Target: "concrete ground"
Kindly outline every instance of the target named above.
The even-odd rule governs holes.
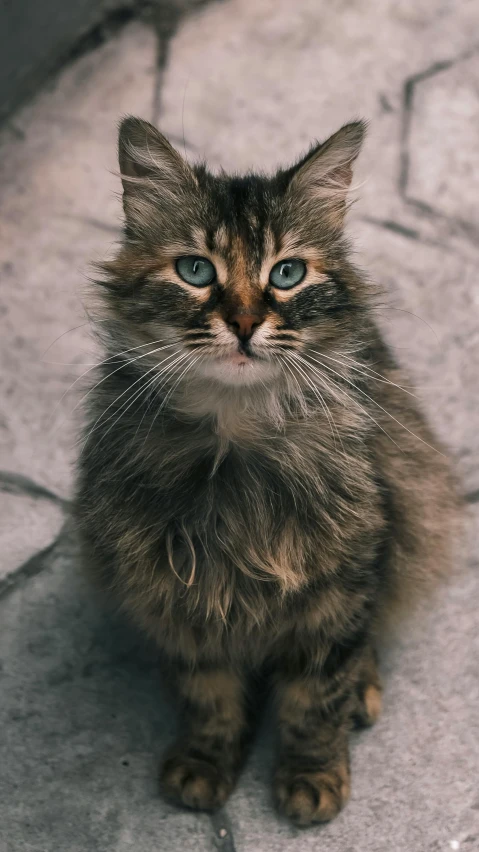
[[[199,5],[168,39],[139,22],[130,24],[101,47],[76,60],[6,126],[0,140],[1,233],[0,492],[1,513],[0,600],[0,679],[2,684],[0,754],[0,852],[139,852],[224,849],[228,852],[438,852],[479,850],[478,508],[479,496],[479,287],[477,283],[479,222],[479,68],[477,5],[469,0],[333,0],[230,0]],[[163,690],[155,654],[96,598],[79,572],[67,511],[75,452],[74,424],[84,379],[69,387],[98,357],[81,301],[90,261],[105,257],[118,237],[120,217],[115,155],[117,119],[130,111],[153,121],[191,158],[206,157],[213,167],[269,169],[296,157],[313,138],[323,138],[347,120],[360,115],[371,121],[370,135],[357,172],[360,199],[350,214],[350,230],[362,266],[386,288],[380,323],[402,361],[410,367],[432,421],[457,461],[474,526],[465,566],[457,566],[452,584],[408,628],[384,657],[385,713],[375,729],[353,739],[353,799],[332,825],[301,832],[275,815],[268,786],[273,747],[267,721],[238,787],[225,811],[212,818],[176,810],[159,799],[156,778],[158,757],[174,731],[175,713]]]

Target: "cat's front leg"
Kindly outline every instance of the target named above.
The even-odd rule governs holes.
[[[381,708],[381,688],[373,653],[369,646],[359,649],[345,661],[343,648],[333,645],[323,667],[310,667],[295,674],[279,671],[277,685],[278,713],[280,741],[279,761],[274,780],[274,793],[279,810],[300,826],[332,820],[347,802],[350,792],[349,735],[353,722],[366,725],[375,722]]]
[[[250,727],[250,715],[248,711],[245,679],[227,668],[207,667],[176,675],[182,708],[182,727],[177,741],[167,753],[160,774],[161,787],[165,796],[176,803],[197,809],[213,810],[223,805],[234,787],[242,764]]]

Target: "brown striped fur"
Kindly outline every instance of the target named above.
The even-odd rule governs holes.
[[[348,125],[290,169],[274,175],[213,176],[202,166],[190,167],[153,127],[136,119],[126,119],[120,132],[120,165],[123,178],[126,227],[118,257],[103,267],[100,326],[106,357],[89,397],[88,420],[79,466],[76,512],[87,569],[157,643],[172,665],[182,712],[180,735],[162,765],[161,788],[170,799],[198,809],[222,806],[237,780],[254,724],[253,696],[259,684],[269,684],[275,695],[279,733],[279,758],[274,784],[277,806],[300,825],[330,820],[350,796],[348,734],[353,724],[374,724],[381,710],[381,687],[375,655],[381,621],[403,599],[409,609],[418,591],[448,571],[458,505],[448,463],[405,384],[409,384],[381,338],[374,321],[374,288],[351,263],[343,229],[347,190],[364,131],[362,123]],[[216,266],[216,278],[203,289],[183,281],[174,260],[190,254],[205,256]],[[291,256],[306,263],[305,279],[291,290],[276,290],[268,279],[272,265]],[[238,338],[232,318],[246,314],[258,319],[248,341]]]

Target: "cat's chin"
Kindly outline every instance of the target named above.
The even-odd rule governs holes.
[[[239,354],[235,354],[226,358],[217,359],[206,361],[201,365],[201,372],[206,378],[213,379],[223,384],[231,386],[244,386],[251,385],[273,379],[278,373],[280,368],[272,362]]]

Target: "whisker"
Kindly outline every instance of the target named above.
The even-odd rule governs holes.
[[[181,357],[172,362],[167,368],[165,368],[149,382],[149,387],[154,386],[157,381],[161,379],[157,388],[155,387],[147,406],[135,433],[135,437],[137,435],[145,418],[147,415],[154,397],[165,384],[165,378],[173,369],[173,374],[169,377],[171,378],[177,370],[173,367],[180,367],[189,353],[184,353]]]
[[[187,353],[188,362],[185,369],[181,373],[174,385],[172,387],[159,407],[156,411],[147,434],[145,438],[145,443],[148,438],[150,434],[154,424],[160,412],[162,411],[171,395],[174,391],[178,385],[182,378],[189,370],[201,357],[201,355],[195,358],[191,353]]]
[[[434,335],[438,344],[440,343],[439,338],[434,328],[423,318],[413,312],[408,310],[395,307],[391,305],[383,305],[383,310],[393,310],[405,313],[418,319],[429,328]]]
[[[308,406],[307,405],[303,390],[296,376],[291,368],[287,362],[286,357],[282,356],[280,360],[281,365],[287,368],[288,372],[292,377],[298,390],[298,393],[301,399],[301,406],[304,412],[307,413]]]
[[[94,367],[98,367],[109,362],[114,358],[118,358],[122,355],[140,348],[143,348],[148,345],[154,345],[163,342],[160,340],[152,341],[152,342],[128,349],[107,358],[95,364],[91,365],[89,369],[85,371],[78,377],[74,381],[62,395],[53,409],[52,416],[56,411],[58,407],[61,403],[65,397],[73,388],[78,382],[92,371]],[[129,362],[132,363],[135,359],[129,359]],[[75,406],[71,413],[74,411],[77,406]],[[124,367],[124,363],[122,360],[122,364]],[[81,398],[84,399],[85,397]]]
[[[93,323],[97,323],[108,322],[108,319],[96,320],[88,319],[87,321],[65,331],[52,341],[47,348],[40,357],[40,361],[43,361],[44,357],[47,353],[54,345],[57,342],[64,336],[67,334],[84,327]]]
[[[102,361],[101,364],[110,362],[115,358],[120,358],[121,356],[133,351],[144,348],[148,346],[153,346],[157,344],[164,344],[164,340],[160,339],[155,340],[147,342],[128,349],[123,350],[119,352],[115,353]],[[177,343],[173,343],[169,344],[165,344],[165,348],[167,346],[180,345]]]
[[[107,430],[101,437],[99,442],[108,434],[127,412],[138,399],[154,385],[158,378],[163,377],[168,374],[171,370],[175,371],[173,368],[187,356],[184,352],[177,360],[161,371],[159,375],[154,375],[146,384],[146,385],[134,393],[133,398],[129,396],[122,405],[119,412],[118,416]],[[118,412],[114,412],[102,425],[103,425],[114,417]],[[148,371],[147,375],[152,371]]]
[[[335,430],[344,453],[344,446],[335,423],[334,422],[326,404],[322,396],[310,378],[299,365],[291,361],[292,355],[288,359],[292,365],[292,366],[296,368],[306,381],[313,391],[326,415],[329,423],[335,446],[336,446],[336,441],[334,435],[334,430]]]
[[[167,344],[165,345],[132,359],[127,359],[126,363],[122,361],[120,366],[100,380],[87,391],[76,404],[70,412],[70,417],[87,397],[94,390],[100,385],[128,364],[132,364],[143,358],[178,344]],[[92,367],[77,378],[63,394],[55,406],[52,413],[52,417],[65,397],[82,378],[92,371]],[[109,362],[107,361],[111,359],[107,359],[94,366],[99,366]],[[141,348],[139,347],[133,347],[132,349]],[[144,344],[141,346],[148,345],[152,345],[150,344]],[[133,350],[125,350],[127,352]],[[117,355],[113,357],[119,357]]]
[[[103,419],[108,410],[113,406],[135,386],[153,372],[156,372],[159,366],[170,358],[178,355],[178,351],[165,357],[164,359],[144,373],[131,385],[110,403],[97,419],[88,433],[84,441],[84,447],[97,426],[101,421],[103,425],[115,416],[118,412],[116,411],[106,420]],[[133,400],[130,395],[125,402],[120,408],[120,419],[127,409],[123,412],[121,410],[126,402],[127,404],[131,399],[131,405],[146,390],[152,380],[151,378],[145,386],[140,389],[140,391],[133,394]],[[161,371],[160,375],[173,365],[170,364]],[[152,378],[156,379],[157,375]],[[177,362],[173,362],[174,365]]]
[[[412,436],[428,447],[442,456],[445,454],[442,453],[419,436],[402,423],[375,400],[364,391],[356,386],[351,380],[343,376],[328,365],[309,356],[315,361],[341,378],[347,381],[349,385],[368,399],[394,421],[408,432]]]
[[[398,384],[390,380],[381,374],[373,370],[366,365],[355,366],[356,364],[360,364],[360,362],[353,362],[353,359],[345,359],[350,362],[350,364],[344,363],[346,362],[331,357],[317,350],[310,349],[310,351],[325,358],[341,365],[346,366],[366,377],[379,382],[388,384],[401,390],[405,393],[417,399],[418,399],[417,395],[413,393],[405,387]],[[370,376],[362,370],[361,371],[360,366],[374,374],[374,376]]]
[[[56,365],[77,367],[88,366],[93,368],[98,366],[103,362],[70,362],[48,361],[43,361],[41,362],[47,365]]]
[[[337,428],[333,420],[326,404],[322,396],[310,378],[305,372],[295,361],[300,359],[296,355],[290,354],[287,358],[296,368],[305,379],[315,394],[321,406],[325,413],[331,428],[334,444],[336,445],[334,434],[335,431],[344,453],[346,452]]]
[[[168,400],[171,396],[178,385],[182,377],[193,367],[195,363],[197,363],[201,356],[197,356],[196,358],[193,357],[191,361],[187,365],[183,371],[178,378],[174,386],[170,390],[166,396],[160,407],[160,410],[165,407]]]
[[[341,352],[333,350],[335,355],[343,355],[346,361],[350,361],[352,364],[363,367],[386,382],[391,381],[367,365],[354,359],[348,358]],[[397,387],[403,390],[414,388],[416,390],[423,388],[428,390],[435,389],[439,389],[444,386],[434,384],[422,385],[415,384],[410,386],[402,385],[397,385]],[[318,354],[324,357],[324,353],[316,352]]]
[[[298,353],[295,353],[297,359],[301,361],[304,365],[315,372],[320,379],[326,391],[340,404],[344,406],[344,398],[343,400],[344,393],[342,388],[335,383],[331,384],[328,380],[329,376],[316,368],[308,361],[306,361],[304,357]]]
[[[340,394],[344,396],[355,405],[382,431],[401,452],[404,452],[394,439],[389,434],[367,410],[357,400],[352,397],[342,388],[341,389],[336,383],[334,386],[335,390],[340,392]],[[316,368],[308,362],[305,362],[318,376],[321,380],[325,381],[324,375]],[[330,392],[333,390],[329,387]],[[327,382],[326,385],[328,387]]]

